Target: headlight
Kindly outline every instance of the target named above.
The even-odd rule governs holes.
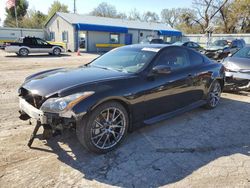
[[[240,70],[240,67],[232,63],[228,63],[225,65],[226,71],[231,71],[236,72]]]
[[[223,53],[223,50],[218,50],[217,53]]]
[[[65,112],[71,109],[78,103],[88,97],[94,94],[94,92],[92,91],[87,91],[89,92],[85,92],[73,94],[65,97],[59,98],[50,98],[44,102],[40,109],[45,112],[60,113]]]

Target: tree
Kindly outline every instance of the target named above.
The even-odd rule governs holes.
[[[108,17],[113,18],[117,17],[117,11],[115,7],[115,6],[109,4],[105,2],[100,3],[95,9],[94,7],[94,9],[90,14],[90,15],[104,17]]]
[[[231,0],[221,9],[220,10],[220,15],[217,19],[217,25],[219,26],[217,30],[218,32],[231,33],[243,32],[244,33],[250,32],[250,0]],[[241,14],[236,14],[236,13],[240,13]]]
[[[88,13],[93,16],[105,17],[114,18],[127,19],[127,15],[125,13],[117,12],[116,7],[105,2],[100,3],[92,12]]]
[[[212,22],[212,21],[218,13],[225,5],[228,1],[229,0],[193,0],[193,6],[196,11],[197,15],[193,20],[201,27],[203,33],[205,33],[205,31]]]
[[[137,9],[134,9],[130,11],[129,14],[128,18],[129,20],[142,21],[142,15],[140,13]]]
[[[159,17],[157,13],[149,11],[148,11],[144,13],[143,16],[143,21],[148,22],[159,22]]]
[[[174,27],[179,24],[179,21],[181,13],[181,8],[174,8],[170,9],[163,9],[161,12],[161,18],[163,22],[168,24],[169,26]]]
[[[16,7],[17,17],[18,21],[21,21],[25,15],[26,15],[29,4],[28,4],[27,0],[16,0]],[[6,11],[7,15],[6,18],[4,22],[4,26],[7,27],[16,27],[16,23],[15,10],[13,6],[12,8],[8,9],[6,7]]]
[[[45,23],[47,19],[47,15],[46,15],[39,11],[33,10],[29,10],[28,13],[23,19],[20,23],[21,27],[28,28],[43,28]]]
[[[69,12],[68,10],[68,6],[61,3],[57,0],[55,1],[54,1],[50,8],[49,7],[47,19],[49,20],[56,12],[63,12],[67,13]]]

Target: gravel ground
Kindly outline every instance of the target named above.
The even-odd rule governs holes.
[[[163,122],[140,129],[130,134],[122,145],[116,150],[105,155],[96,155],[88,153],[78,142],[76,136],[73,132],[67,131],[62,135],[46,141],[36,139],[33,145],[35,149],[28,149],[27,142],[34,126],[18,119],[18,104],[17,89],[23,81],[26,76],[39,71],[56,67],[75,67],[83,64],[98,56],[93,54],[83,54],[79,56],[72,54],[56,57],[38,55],[25,58],[19,58],[15,56],[6,56],[5,52],[0,52],[0,188],[21,187],[106,187],[112,186],[133,187],[157,187],[161,186],[172,187],[250,187],[250,97],[248,93],[241,95],[223,93],[221,104],[215,109],[210,111],[200,108]]]

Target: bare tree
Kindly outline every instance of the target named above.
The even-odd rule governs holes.
[[[157,13],[149,11],[148,11],[144,13],[143,16],[143,21],[148,22],[159,22],[159,17]]]
[[[163,22],[168,24],[169,26],[174,27],[179,24],[179,20],[181,13],[181,8],[174,8],[170,9],[163,9],[161,12],[161,18]]]
[[[212,21],[218,13],[225,5],[228,1],[229,0],[193,0],[193,7],[196,11],[197,13],[197,17],[193,20],[198,24],[199,24],[203,32],[205,32],[206,28],[210,25]]]
[[[142,20],[142,16],[140,12],[136,9],[134,9],[130,11],[129,14],[128,19],[130,20],[134,20],[141,21]]]

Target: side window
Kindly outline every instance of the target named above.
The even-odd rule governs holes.
[[[40,45],[47,45],[48,43],[46,41],[39,39],[37,39],[37,44]]]
[[[193,45],[193,47],[198,48],[200,46],[196,43],[192,43]]]
[[[31,39],[31,44],[33,45],[37,45],[37,40],[34,38]]]
[[[192,50],[190,50],[189,53],[190,62],[191,66],[193,66],[201,64],[204,62],[203,57],[198,53]]]
[[[237,41],[232,41],[231,46],[231,48],[236,48],[237,46]]]
[[[189,58],[188,53],[186,49],[178,48],[167,48],[159,55],[155,61],[154,65],[166,65],[172,69],[173,70],[178,70],[190,66]]]
[[[23,43],[27,45],[31,45],[32,43],[32,39],[30,38],[24,38]]]
[[[192,48],[193,46],[191,42],[189,42],[185,45],[188,47]]]
[[[50,39],[51,41],[55,41],[55,32],[50,32]]]
[[[63,42],[68,42],[68,32],[67,31],[63,31],[62,34],[62,38]]]
[[[119,42],[120,35],[115,33],[111,33],[110,36],[110,43],[113,44],[119,44],[120,40]]]

